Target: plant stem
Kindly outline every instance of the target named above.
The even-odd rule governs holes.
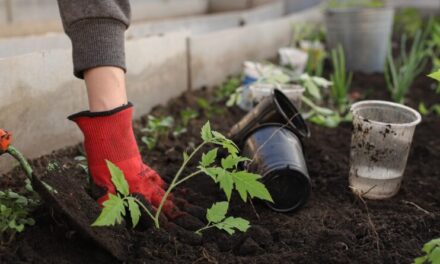
[[[202,231],[209,229],[215,226],[216,225],[211,225],[211,223],[208,223],[206,226],[201,228],[196,231],[195,232],[195,233],[200,235]]]
[[[140,205],[149,216],[152,220],[155,220],[155,218],[148,208],[147,207],[146,208],[144,204],[137,199],[133,197],[135,201],[136,201],[138,205]],[[126,200],[126,198],[123,199]],[[158,226],[157,228],[159,228]]]
[[[200,170],[198,171],[197,171],[187,176],[181,180],[176,183],[175,182],[175,186],[177,186],[186,181],[199,174],[203,172]]]
[[[20,165],[25,172],[27,177],[31,180],[32,180],[33,176],[32,174],[33,172],[32,168],[26,159],[17,149],[12,146],[9,146],[7,153],[9,154],[17,160],[20,164]]]
[[[188,163],[202,147],[208,143],[209,142],[203,142],[198,146],[182,164],[177,173],[166,192],[163,197],[155,215],[154,220],[156,228],[160,228],[159,218],[163,207],[167,199],[167,198],[171,192],[177,185],[176,183]]]

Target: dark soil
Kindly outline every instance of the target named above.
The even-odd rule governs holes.
[[[440,117],[428,116],[417,128],[402,187],[399,193],[391,199],[379,201],[364,201],[354,196],[348,186],[348,169],[351,132],[351,124],[346,123],[335,129],[330,129],[311,125],[312,138],[305,143],[306,158],[312,182],[313,190],[309,202],[297,212],[286,214],[272,212],[261,203],[254,201],[255,209],[249,204],[244,204],[235,199],[229,214],[251,220],[252,227],[248,232],[230,237],[216,230],[211,230],[204,234],[202,241],[180,239],[170,232],[156,230],[152,228],[134,231],[123,228],[101,232],[100,238],[119,236],[119,245],[107,245],[111,248],[123,248],[127,263],[410,263],[418,255],[423,244],[435,237],[440,237],[440,137]],[[91,239],[89,234],[79,231],[68,216],[59,214],[52,202],[48,202],[34,213],[37,224],[18,236],[14,243],[0,247],[0,263],[118,263],[117,259]],[[75,146],[32,161],[38,175],[47,175],[43,178],[59,191],[68,190],[60,194],[70,210],[83,210],[84,214],[78,215],[86,228],[100,212],[86,192],[87,176],[73,158],[82,154],[81,146]],[[202,114],[198,119],[192,121],[187,133],[176,139],[172,138],[164,139],[154,151],[142,150],[145,161],[155,169],[169,182],[182,162],[182,152],[189,146],[199,142],[199,132],[206,119]],[[213,203],[224,199],[223,195],[208,177],[201,176],[186,184],[185,198],[192,203],[205,208]],[[371,99],[388,99],[383,76],[356,74],[352,89]],[[178,121],[179,111],[187,107],[197,109],[196,97],[214,98],[210,91],[199,91],[186,94],[172,101],[165,107],[159,107],[153,110],[154,115],[173,115]],[[429,105],[440,100],[430,88],[432,82],[425,77],[420,77],[413,86],[407,102],[415,108],[421,100]],[[235,108],[224,108],[222,101],[212,104],[223,108],[223,114],[210,118],[213,127],[224,133],[243,116],[243,112]],[[1,178],[0,188],[20,188],[23,184],[24,175],[17,169]],[[56,171],[44,174],[48,162],[57,162],[61,168],[61,172]],[[134,123],[138,139],[141,135],[140,128],[144,127],[147,119],[143,118]],[[98,231],[90,229],[93,234]]]

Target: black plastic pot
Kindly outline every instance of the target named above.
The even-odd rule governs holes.
[[[301,138],[305,138],[310,136],[309,130],[305,122],[295,106],[284,93],[277,89],[274,89],[271,95],[265,98],[238,123],[231,128],[228,137],[236,143],[239,147],[243,146],[245,140],[254,129],[264,124],[271,123],[277,123],[285,125],[288,128],[293,131]]]
[[[268,189],[275,203],[266,203],[270,208],[279,212],[287,212],[292,211],[304,205],[307,201],[311,191],[311,184],[303,153],[302,143],[300,139],[295,133],[279,124],[265,124],[253,130],[250,135],[245,141],[244,146],[242,151],[242,155],[253,160],[247,164],[247,170],[262,176],[262,180]]]

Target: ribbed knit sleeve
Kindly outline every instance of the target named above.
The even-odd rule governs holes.
[[[129,0],[58,0],[61,17],[63,21],[64,30],[71,40],[72,44],[72,52],[74,68],[74,75],[79,78],[83,78],[83,72],[88,69],[99,66],[115,66],[126,70],[125,61],[125,41],[124,34],[130,23],[130,7]]]

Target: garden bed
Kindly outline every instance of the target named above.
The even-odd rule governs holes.
[[[165,231],[158,231],[151,228],[143,231],[130,231],[126,247],[129,253],[127,263],[410,263],[418,255],[423,244],[435,237],[440,236],[440,198],[438,191],[440,184],[440,118],[428,115],[417,128],[402,187],[399,193],[391,199],[379,201],[366,201],[354,196],[348,186],[348,178],[351,124],[345,123],[333,129],[311,125],[312,136],[305,144],[306,159],[312,182],[313,191],[309,201],[305,207],[294,213],[282,214],[271,211],[261,203],[255,202],[255,210],[248,204],[243,204],[234,196],[230,213],[250,220],[252,227],[246,234],[238,233],[231,237],[214,229],[205,233],[201,243],[180,240]],[[111,263],[116,262],[108,253],[80,235],[69,225],[64,216],[58,214],[49,207],[41,206],[33,215],[37,224],[29,228],[11,244],[0,246],[0,263]],[[175,139],[171,137],[160,142],[156,149],[152,151],[142,148],[143,159],[161,174],[168,182],[182,163],[182,152],[192,143],[200,142],[200,128],[208,119],[201,113],[198,118],[191,121],[188,132]],[[86,186],[87,175],[74,159],[81,154],[81,146],[75,146],[32,161],[37,173],[43,173],[49,163],[57,162],[67,171],[59,177],[69,177]],[[184,185],[189,190],[184,194],[187,200],[206,209],[214,202],[224,200],[223,193],[206,177],[200,176]],[[385,82],[382,75],[356,74],[351,89],[371,99],[388,99]],[[172,115],[177,121],[180,111],[186,108],[198,109],[196,98],[201,97],[213,99],[212,91],[189,92],[170,102],[168,106],[155,108],[151,114],[158,116]],[[440,100],[429,88],[432,82],[423,76],[416,80],[408,98],[408,104],[415,108],[421,100],[429,105]],[[237,108],[225,108],[223,102],[212,103],[224,112],[210,118],[213,128],[224,133],[245,114]],[[19,188],[23,185],[24,175],[17,169],[0,179],[0,189]],[[141,128],[146,126],[147,118],[135,121],[135,129],[140,143]],[[193,163],[189,169],[196,167]]]

